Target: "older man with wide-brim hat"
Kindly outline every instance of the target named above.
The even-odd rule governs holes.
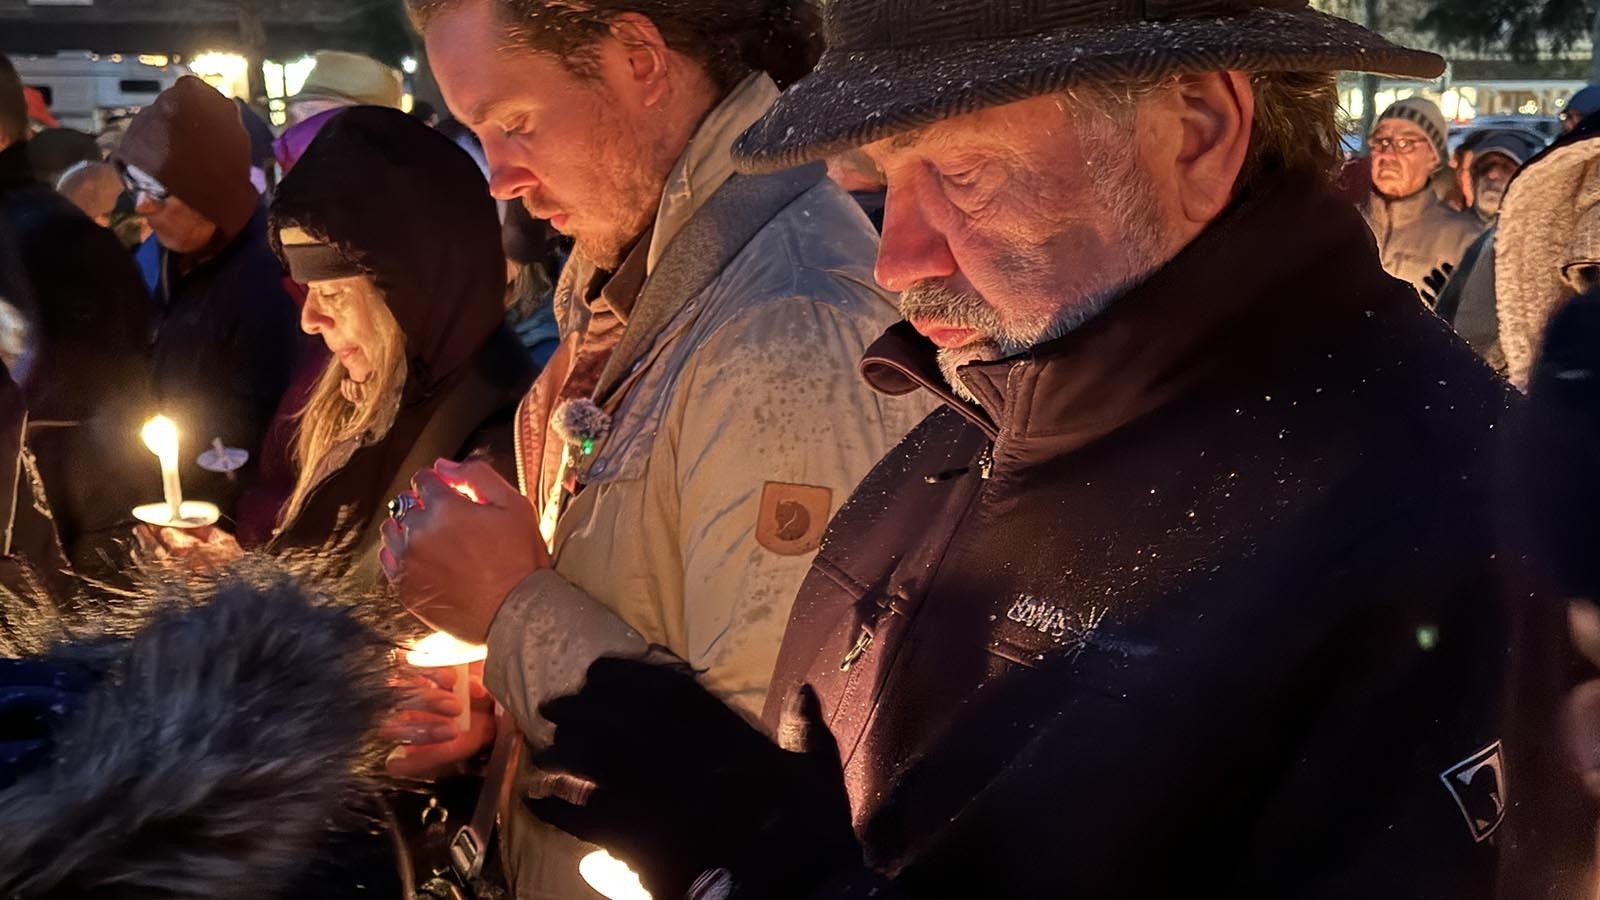
[[[1360,213],[1328,191],[1338,160],[1335,71],[1353,69],[1430,79],[1444,62],[1297,3],[1196,0],[1010,2],[833,0],[826,10],[830,50],[735,146],[740,164],[760,172],[860,148],[884,174],[888,190],[876,279],[897,292],[904,317],[866,352],[862,374],[881,393],[930,395],[942,404],[860,484],[833,521],[793,608],[765,711],[769,743],[698,689],[690,672],[619,659],[595,663],[581,692],[547,705],[556,739],[539,763],[582,779],[585,790],[532,801],[544,818],[608,847],[656,890],[688,866],[702,872],[694,897],[1490,897],[1504,847],[1527,859],[1536,843],[1522,825],[1587,839],[1533,800],[1537,779],[1566,767],[1546,749],[1552,697],[1518,696],[1515,722],[1503,715],[1509,685],[1554,684],[1562,655],[1560,609],[1514,596],[1494,542],[1491,444],[1512,396],[1401,282],[1386,276]]]

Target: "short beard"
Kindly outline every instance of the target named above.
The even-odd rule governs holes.
[[[1064,301],[1050,317],[1010,322],[976,292],[955,290],[942,281],[930,280],[915,283],[899,296],[899,309],[904,319],[935,321],[973,330],[984,336],[959,348],[940,348],[936,357],[942,374],[952,392],[969,403],[979,402],[957,372],[964,365],[1007,358],[1072,332],[1098,316],[1119,297],[1145,279],[1169,257],[1168,240],[1152,179],[1140,164],[1127,135],[1102,129],[1090,129],[1084,138],[1085,155],[1096,178],[1091,187],[1092,201],[1112,218],[1116,239],[1095,278],[1061,286]]]
[[[617,104],[607,89],[597,89],[599,116],[586,140],[593,149],[592,180],[605,188],[587,199],[591,204],[587,217],[605,223],[603,231],[596,229],[573,234],[574,249],[603,271],[615,271],[640,238],[649,232],[659,213],[664,185],[671,172],[680,152],[664,134],[627,122],[612,109]]]

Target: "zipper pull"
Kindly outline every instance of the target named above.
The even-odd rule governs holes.
[[[856,640],[841,662],[839,669],[842,673],[847,671],[865,654],[873,639],[870,631],[863,625],[860,629]]]
[[[980,478],[986,480],[991,477],[994,465],[993,454],[993,442],[987,442],[978,459],[977,464]]]

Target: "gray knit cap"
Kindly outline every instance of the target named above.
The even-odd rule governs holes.
[[[1449,159],[1447,143],[1447,124],[1442,112],[1436,104],[1422,97],[1410,97],[1393,103],[1374,121],[1374,133],[1384,120],[1397,119],[1410,123],[1421,129],[1433,145],[1442,164]]]

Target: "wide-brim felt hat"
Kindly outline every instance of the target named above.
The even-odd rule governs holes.
[[[1445,61],[1436,54],[1402,47],[1353,22],[1310,9],[1302,0],[832,0],[825,5],[827,48],[814,71],[787,89],[773,107],[735,142],[734,157],[742,172],[767,172],[795,166],[960,114],[1077,87],[1138,82],[1171,74],[1222,70],[1314,72],[1356,71],[1432,80],[1444,72]]]

